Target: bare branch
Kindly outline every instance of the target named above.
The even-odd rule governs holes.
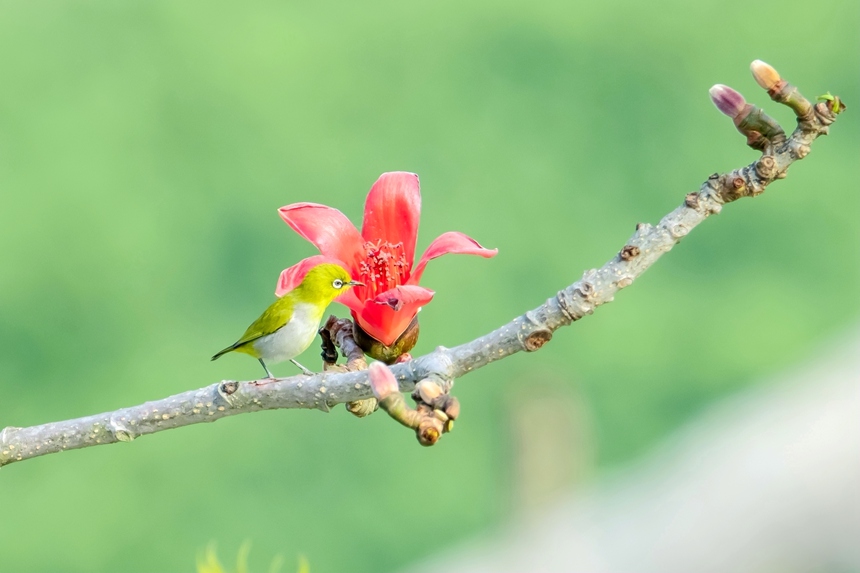
[[[775,73],[754,63],[752,72],[774,100],[792,108],[798,117],[798,126],[789,138],[771,119],[749,104],[721,106],[736,114],[735,123],[752,148],[762,150],[763,155],[752,164],[728,173],[711,175],[698,192],[688,193],[682,205],[664,217],[657,225],[640,224],[618,254],[600,268],[586,271],[580,280],[559,292],[545,303],[484,336],[451,349],[440,347],[428,355],[390,367],[402,391],[412,391],[420,381],[431,380],[447,393],[456,378],[515,353],[536,351],[552,338],[553,331],[593,312],[598,306],[611,301],[618,291],[628,286],[708,216],[720,212],[724,205],[737,199],[762,193],[771,181],[785,177],[789,165],[807,155],[814,139],[825,134],[844,105],[832,96],[813,106],[798,91]],[[227,381],[136,406],[77,419],[24,428],[6,427],[0,434],[0,466],[55,452],[131,440],[143,435],[197,423],[211,422],[225,417],[254,411],[287,408],[314,408],[327,411],[336,404],[355,402],[373,397],[367,371],[338,372],[329,370],[313,376],[299,376],[271,381]],[[350,368],[362,368],[363,359],[350,352]],[[344,339],[335,342],[343,348]]]

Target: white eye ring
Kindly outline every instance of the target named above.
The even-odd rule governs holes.
[[[332,285],[335,289],[339,289],[343,287],[344,283],[341,279],[335,279],[332,284]]]

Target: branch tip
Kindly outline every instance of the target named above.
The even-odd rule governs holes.
[[[758,85],[764,89],[769,91],[777,87],[783,81],[776,69],[761,60],[754,60],[750,66],[751,71],[754,78]]]
[[[837,115],[846,109],[846,105],[841,100],[838,96],[834,96],[828,92],[815,98],[825,102],[826,107],[834,116]]]
[[[740,93],[732,88],[723,84],[716,84],[710,88],[709,93],[712,101],[719,111],[731,118],[734,119],[741,115],[747,109],[749,105]]]

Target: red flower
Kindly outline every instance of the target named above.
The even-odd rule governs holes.
[[[486,249],[469,237],[459,232],[447,232],[435,239],[425,251],[417,265],[413,266],[420,212],[421,197],[417,175],[403,171],[382,174],[372,187],[366,199],[363,226],[361,232],[337,209],[314,203],[296,203],[280,208],[279,214],[289,226],[319,249],[322,254],[310,257],[283,271],[275,293],[280,296],[297,286],[310,268],[323,262],[335,262],[348,270],[353,278],[366,284],[350,289],[337,300],[351,309],[353,318],[363,330],[387,346],[391,346],[405,330],[421,308],[432,299],[434,292],[418,285],[427,263],[432,259],[448,253],[472,254],[488,258],[496,255],[497,249]]]

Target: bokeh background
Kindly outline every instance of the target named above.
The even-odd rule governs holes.
[[[244,539],[252,539],[251,568],[264,571],[273,555],[307,555],[313,571],[392,571],[553,500],[553,491],[595,481],[636,459],[714,401],[811,357],[821,344],[857,322],[860,254],[857,123],[860,3],[842,0],[816,6],[797,1],[650,2],[370,1],[1,1],[0,16],[0,426],[25,426],[115,409],[219,381],[258,377],[260,366],[243,355],[208,361],[271,302],[279,271],[315,251],[277,217],[277,207],[302,200],[333,205],[359,223],[365,194],[380,172],[405,169],[420,174],[424,203],[418,250],[443,231],[459,230],[500,251],[495,260],[450,256],[431,262],[424,281],[438,296],[422,313],[418,354],[467,341],[531,308],[614,255],[639,221],[655,222],[712,173],[744,165],[756,157],[730,123],[713,108],[706,92],[713,83],[729,83],[791,128],[791,113],[771,103],[748,74],[749,61],[764,58],[812,98],[828,90],[844,97],[849,111],[803,162],[763,196],[731,205],[696,231],[611,305],[557,335],[539,354],[511,356],[456,383],[464,414],[455,432],[428,450],[382,414],[358,421],[339,408],[331,413],[274,410],[158,434],[135,442],[53,455],[0,470],[0,571],[190,571],[196,552],[213,539],[228,562]],[[299,361],[318,365],[316,344]]]

